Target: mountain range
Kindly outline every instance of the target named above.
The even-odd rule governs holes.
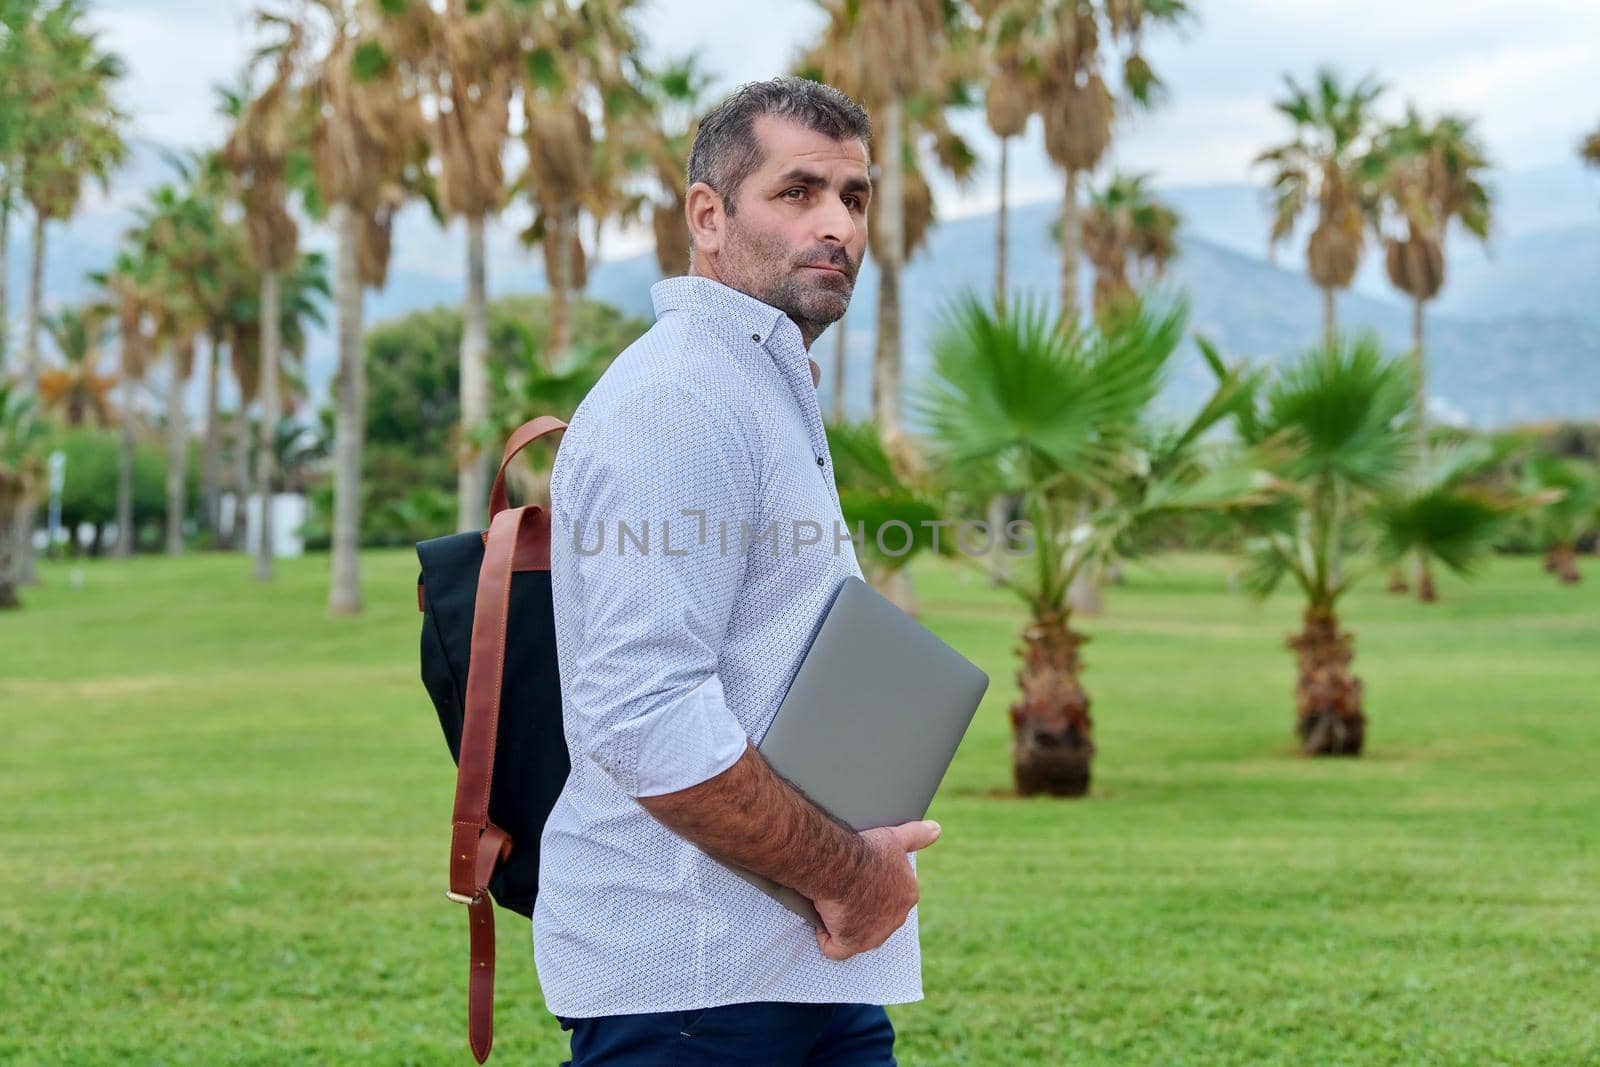
[[[1600,419],[1600,181],[1573,165],[1495,175],[1496,225],[1487,247],[1460,238],[1450,241],[1447,284],[1427,314],[1430,408],[1438,418],[1485,428],[1552,418]],[[1260,187],[1233,183],[1159,190],[1181,215],[1180,252],[1160,286],[1189,300],[1191,329],[1216,343],[1227,359],[1280,360],[1313,344],[1320,329],[1320,295],[1303,273],[1303,234],[1280,246],[1273,263],[1265,253],[1266,216]],[[995,216],[988,212],[940,221],[904,273],[906,388],[913,389],[928,367],[927,345],[944,306],[963,290],[993,291]],[[462,237],[459,226],[441,230],[421,208],[404,211],[395,237],[396,257],[387,289],[367,297],[368,323],[462,298]],[[86,295],[85,272],[105,266],[142,188],[162,179],[158,150],[146,144],[135,156],[134,174],[119,181],[116,199],[93,204],[69,224],[51,228],[46,284],[51,305]],[[1008,274],[1014,287],[1053,304],[1058,286],[1058,253],[1048,233],[1057,205],[1040,201],[1011,208]],[[1374,330],[1394,352],[1410,347],[1410,306],[1384,279],[1380,252],[1371,247],[1353,289],[1337,297],[1340,326]],[[870,256],[861,271],[847,319],[847,408],[853,415],[867,412],[877,281]],[[587,295],[649,319],[649,286],[660,276],[648,249],[593,265]],[[539,260],[515,244],[515,216],[492,229],[489,272],[491,294],[542,289]],[[1211,379],[1192,344],[1175,367],[1161,401],[1176,412],[1198,404]],[[14,217],[9,260],[13,350],[17,347],[26,270],[26,220]],[[333,364],[331,328],[315,331],[308,353],[308,375],[315,400],[325,398]],[[824,369],[823,404],[829,404],[836,325],[812,349]],[[307,245],[327,248],[326,233],[308,226]],[[640,247],[636,236],[610,234],[607,241]]]

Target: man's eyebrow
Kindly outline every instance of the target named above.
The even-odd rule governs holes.
[[[786,186],[797,183],[812,188],[825,188],[828,183],[826,178],[817,172],[796,167],[782,176],[781,181]],[[866,178],[852,177],[844,182],[841,193],[856,193],[865,192],[870,194],[872,189],[870,182]]]

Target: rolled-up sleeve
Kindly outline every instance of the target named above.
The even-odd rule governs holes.
[[[682,387],[623,393],[594,414],[559,487],[552,485],[558,527],[551,536],[574,539],[561,556],[577,573],[578,602],[561,608],[581,613],[568,674],[563,677],[568,711],[582,751],[631,797],[660,795],[697,785],[731,767],[744,752],[748,735],[727,706],[718,670],[719,652],[739,590],[744,562],[740,539],[741,523],[754,523],[758,492],[751,449],[732,417]]]

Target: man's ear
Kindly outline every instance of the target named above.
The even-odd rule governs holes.
[[[706,182],[695,182],[686,192],[686,219],[693,247],[697,254],[714,256],[720,252],[726,233],[726,216],[721,197]]]

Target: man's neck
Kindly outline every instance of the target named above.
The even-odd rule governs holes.
[[[742,292],[746,292],[731,284],[718,275],[714,263],[696,262],[689,271],[690,277],[704,277]],[[801,335],[803,346],[808,351],[821,331],[810,324],[795,321],[792,316],[787,316],[794,322]],[[819,372],[816,363],[812,360],[813,376],[814,382],[818,381]]]

